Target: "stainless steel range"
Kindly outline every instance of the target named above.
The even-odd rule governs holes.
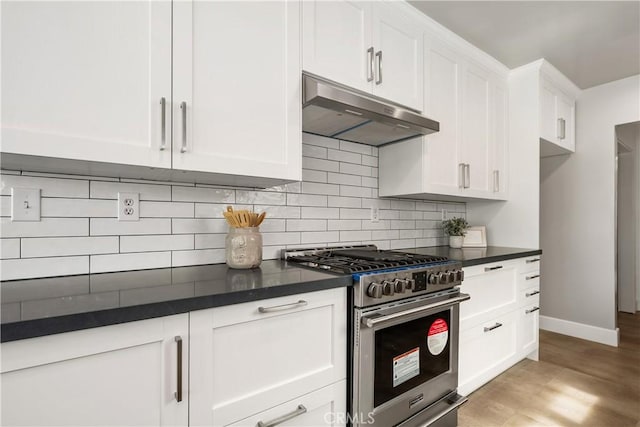
[[[434,426],[457,426],[457,408],[468,400],[457,394],[458,373],[459,303],[469,299],[468,295],[460,293],[457,287],[463,281],[463,272],[460,263],[441,257],[393,251],[378,250],[374,245],[332,248],[299,249],[282,252],[285,259],[311,268],[342,273],[352,274],[354,282],[351,304],[350,323],[351,361],[348,417],[353,426],[400,427]]]

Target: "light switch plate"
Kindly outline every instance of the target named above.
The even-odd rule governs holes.
[[[34,221],[36,222],[41,220],[41,189],[25,188],[14,188],[11,189],[11,221]]]

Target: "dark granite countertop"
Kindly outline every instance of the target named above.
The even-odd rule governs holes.
[[[436,246],[434,247],[424,247],[405,249],[402,251],[437,256],[444,256],[454,260],[462,262],[463,267],[502,261],[518,258],[531,256],[542,255],[542,249],[532,249],[505,247],[491,246],[484,248],[470,248],[454,249],[447,246]]]
[[[340,287],[350,286],[352,282],[351,276],[326,273],[298,267],[279,260],[263,261],[260,268],[252,270],[233,270],[222,264],[158,269],[9,281],[0,282],[1,320],[0,342],[4,342],[170,315],[208,308]]]

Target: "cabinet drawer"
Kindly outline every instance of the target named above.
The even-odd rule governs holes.
[[[460,305],[460,312],[461,330],[486,321],[496,316],[514,309],[517,301],[517,276],[515,265],[511,264],[486,265],[486,269],[501,267],[496,269],[486,271],[469,277],[465,268],[465,278],[460,288],[461,292],[468,293],[472,298]]]
[[[346,378],[346,290],[341,288],[191,312],[191,365],[190,385],[192,400],[190,419],[194,425],[225,425],[257,413]]]
[[[518,291],[518,301],[517,306],[520,308],[524,306],[535,305],[539,304],[540,293],[539,286],[529,287],[531,288],[522,289]]]
[[[334,384],[299,397],[265,411],[229,425],[233,427],[256,427],[260,421],[268,426],[270,422],[282,417],[288,419],[276,425],[281,426],[312,427],[329,426],[336,427],[345,425],[346,419],[346,379]]]
[[[534,256],[526,257],[518,260],[518,267],[519,273],[526,273],[535,271],[539,272],[541,267],[541,255],[536,255]]]
[[[513,311],[504,315],[500,316],[461,332],[460,336],[459,373],[459,393],[467,394],[476,389],[516,362],[518,341],[517,336],[517,313]]]

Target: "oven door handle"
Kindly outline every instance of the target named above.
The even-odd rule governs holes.
[[[455,305],[470,299],[470,295],[461,293],[457,297],[434,303],[402,311],[390,314],[372,318],[366,317],[362,317],[362,324],[367,327],[371,328],[379,324],[406,316],[434,309],[442,308]]]
[[[416,427],[426,427],[433,426],[433,424],[455,410],[468,401],[468,397],[460,395],[454,392],[446,398],[446,402],[449,406],[447,408],[428,419],[420,422],[419,424],[415,424],[416,418],[421,416],[421,413],[419,413],[406,420],[402,423],[397,425],[397,427],[401,427],[410,425]]]

